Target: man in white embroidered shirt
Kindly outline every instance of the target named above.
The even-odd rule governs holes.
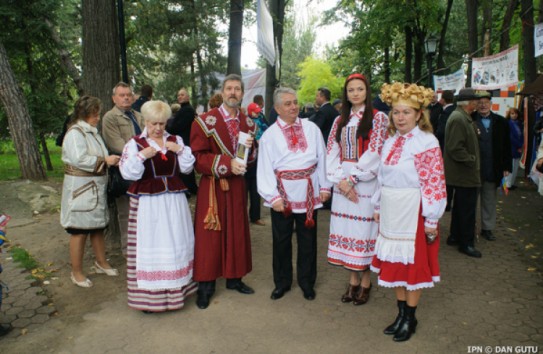
[[[288,88],[277,88],[273,95],[274,107],[279,115],[276,123],[269,127],[263,135],[260,141],[257,172],[258,191],[265,201],[265,206],[271,207],[273,243],[273,271],[275,287],[270,298],[274,300],[281,298],[291,287],[293,278],[292,257],[292,234],[295,221],[298,246],[297,265],[297,280],[306,300],[313,300],[316,295],[314,288],[316,277],[316,229],[317,209],[322,207],[322,203],[329,199],[331,194],[331,183],[326,180],[325,161],[326,150],[320,129],[314,123],[298,118],[299,108],[295,90]]]

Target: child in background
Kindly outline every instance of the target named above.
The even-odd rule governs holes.
[[[264,226],[266,224],[261,219],[261,213],[260,209],[261,201],[257,189],[256,170],[258,162],[249,167],[245,175],[250,205],[249,210],[250,223],[260,226]],[[261,106],[254,102],[247,106],[247,114],[257,126],[255,140],[258,142],[264,132],[268,127],[267,123],[263,114]]]

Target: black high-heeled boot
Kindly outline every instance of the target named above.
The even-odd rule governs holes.
[[[384,334],[388,335],[392,335],[396,333],[404,316],[406,301],[402,301],[398,300],[397,303],[397,307],[398,305],[399,312],[395,320],[392,324],[385,328],[384,333]]]
[[[405,312],[404,317],[396,333],[393,338],[394,341],[399,342],[405,341],[409,340],[412,334],[415,333],[418,322],[415,317],[416,307],[411,307],[405,304]]]

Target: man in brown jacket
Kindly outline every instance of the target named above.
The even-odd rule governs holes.
[[[120,82],[113,88],[112,99],[115,105],[111,110],[106,113],[102,119],[102,136],[110,154],[122,155],[122,152],[125,145],[133,136],[141,134],[144,126],[144,122],[141,114],[131,109],[133,101],[133,92],[130,86],[124,82]],[[118,218],[121,235],[121,245],[123,254],[126,255],[129,205],[129,199],[126,194],[116,198],[116,204],[118,212]]]

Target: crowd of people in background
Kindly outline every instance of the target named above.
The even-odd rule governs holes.
[[[524,140],[519,110],[511,108],[505,118],[491,111],[491,94],[467,88],[458,92],[442,91],[440,99],[433,90],[409,83],[385,84],[374,98],[368,77],[355,72],[346,79],[339,99],[332,100],[330,89],[319,86],[313,103],[301,111],[296,91],[286,87],[275,89],[269,120],[264,113],[264,98],[259,94],[242,110],[244,84],[240,75],[226,75],[220,91],[210,98],[208,111],[199,115],[191,104],[188,90],[182,87],[177,94],[177,103],[170,105],[153,99],[153,88],[144,84],[136,101],[131,88],[127,83],[118,83],[112,90],[113,108],[100,119],[101,103],[96,97],[84,96],[77,101],[61,147],[65,171],[60,222],[70,236],[71,282],[85,289],[93,285],[83,270],[83,251],[89,234],[96,260],[93,266],[95,272],[117,277],[119,272],[108,264],[105,255],[104,230],[109,224],[108,193],[114,197],[121,237],[121,247],[127,262],[128,306],[147,313],[182,309],[188,296],[196,292],[199,309],[209,308],[219,278],[226,278],[226,288],[249,296],[255,291],[241,279],[252,271],[250,225],[267,226],[261,216],[261,204],[270,208],[274,289],[269,298],[279,300],[293,287],[292,238],[296,233],[297,249],[296,278],[305,300],[316,299],[317,263],[317,209],[330,209],[327,261],[348,271],[346,289],[337,299],[356,306],[368,303],[372,287],[370,269],[377,273],[377,285],[394,289],[398,308],[396,319],[383,330],[396,341],[406,341],[415,333],[418,322],[415,315],[423,290],[440,281],[438,250],[443,231],[437,225],[445,211],[451,211],[451,223],[446,243],[468,256],[478,258],[483,255],[475,247],[477,200],[480,204],[481,236],[495,242],[497,190],[502,187],[514,191]],[[540,146],[535,169],[542,171],[543,150]],[[195,213],[192,217],[187,198],[196,197]]]

